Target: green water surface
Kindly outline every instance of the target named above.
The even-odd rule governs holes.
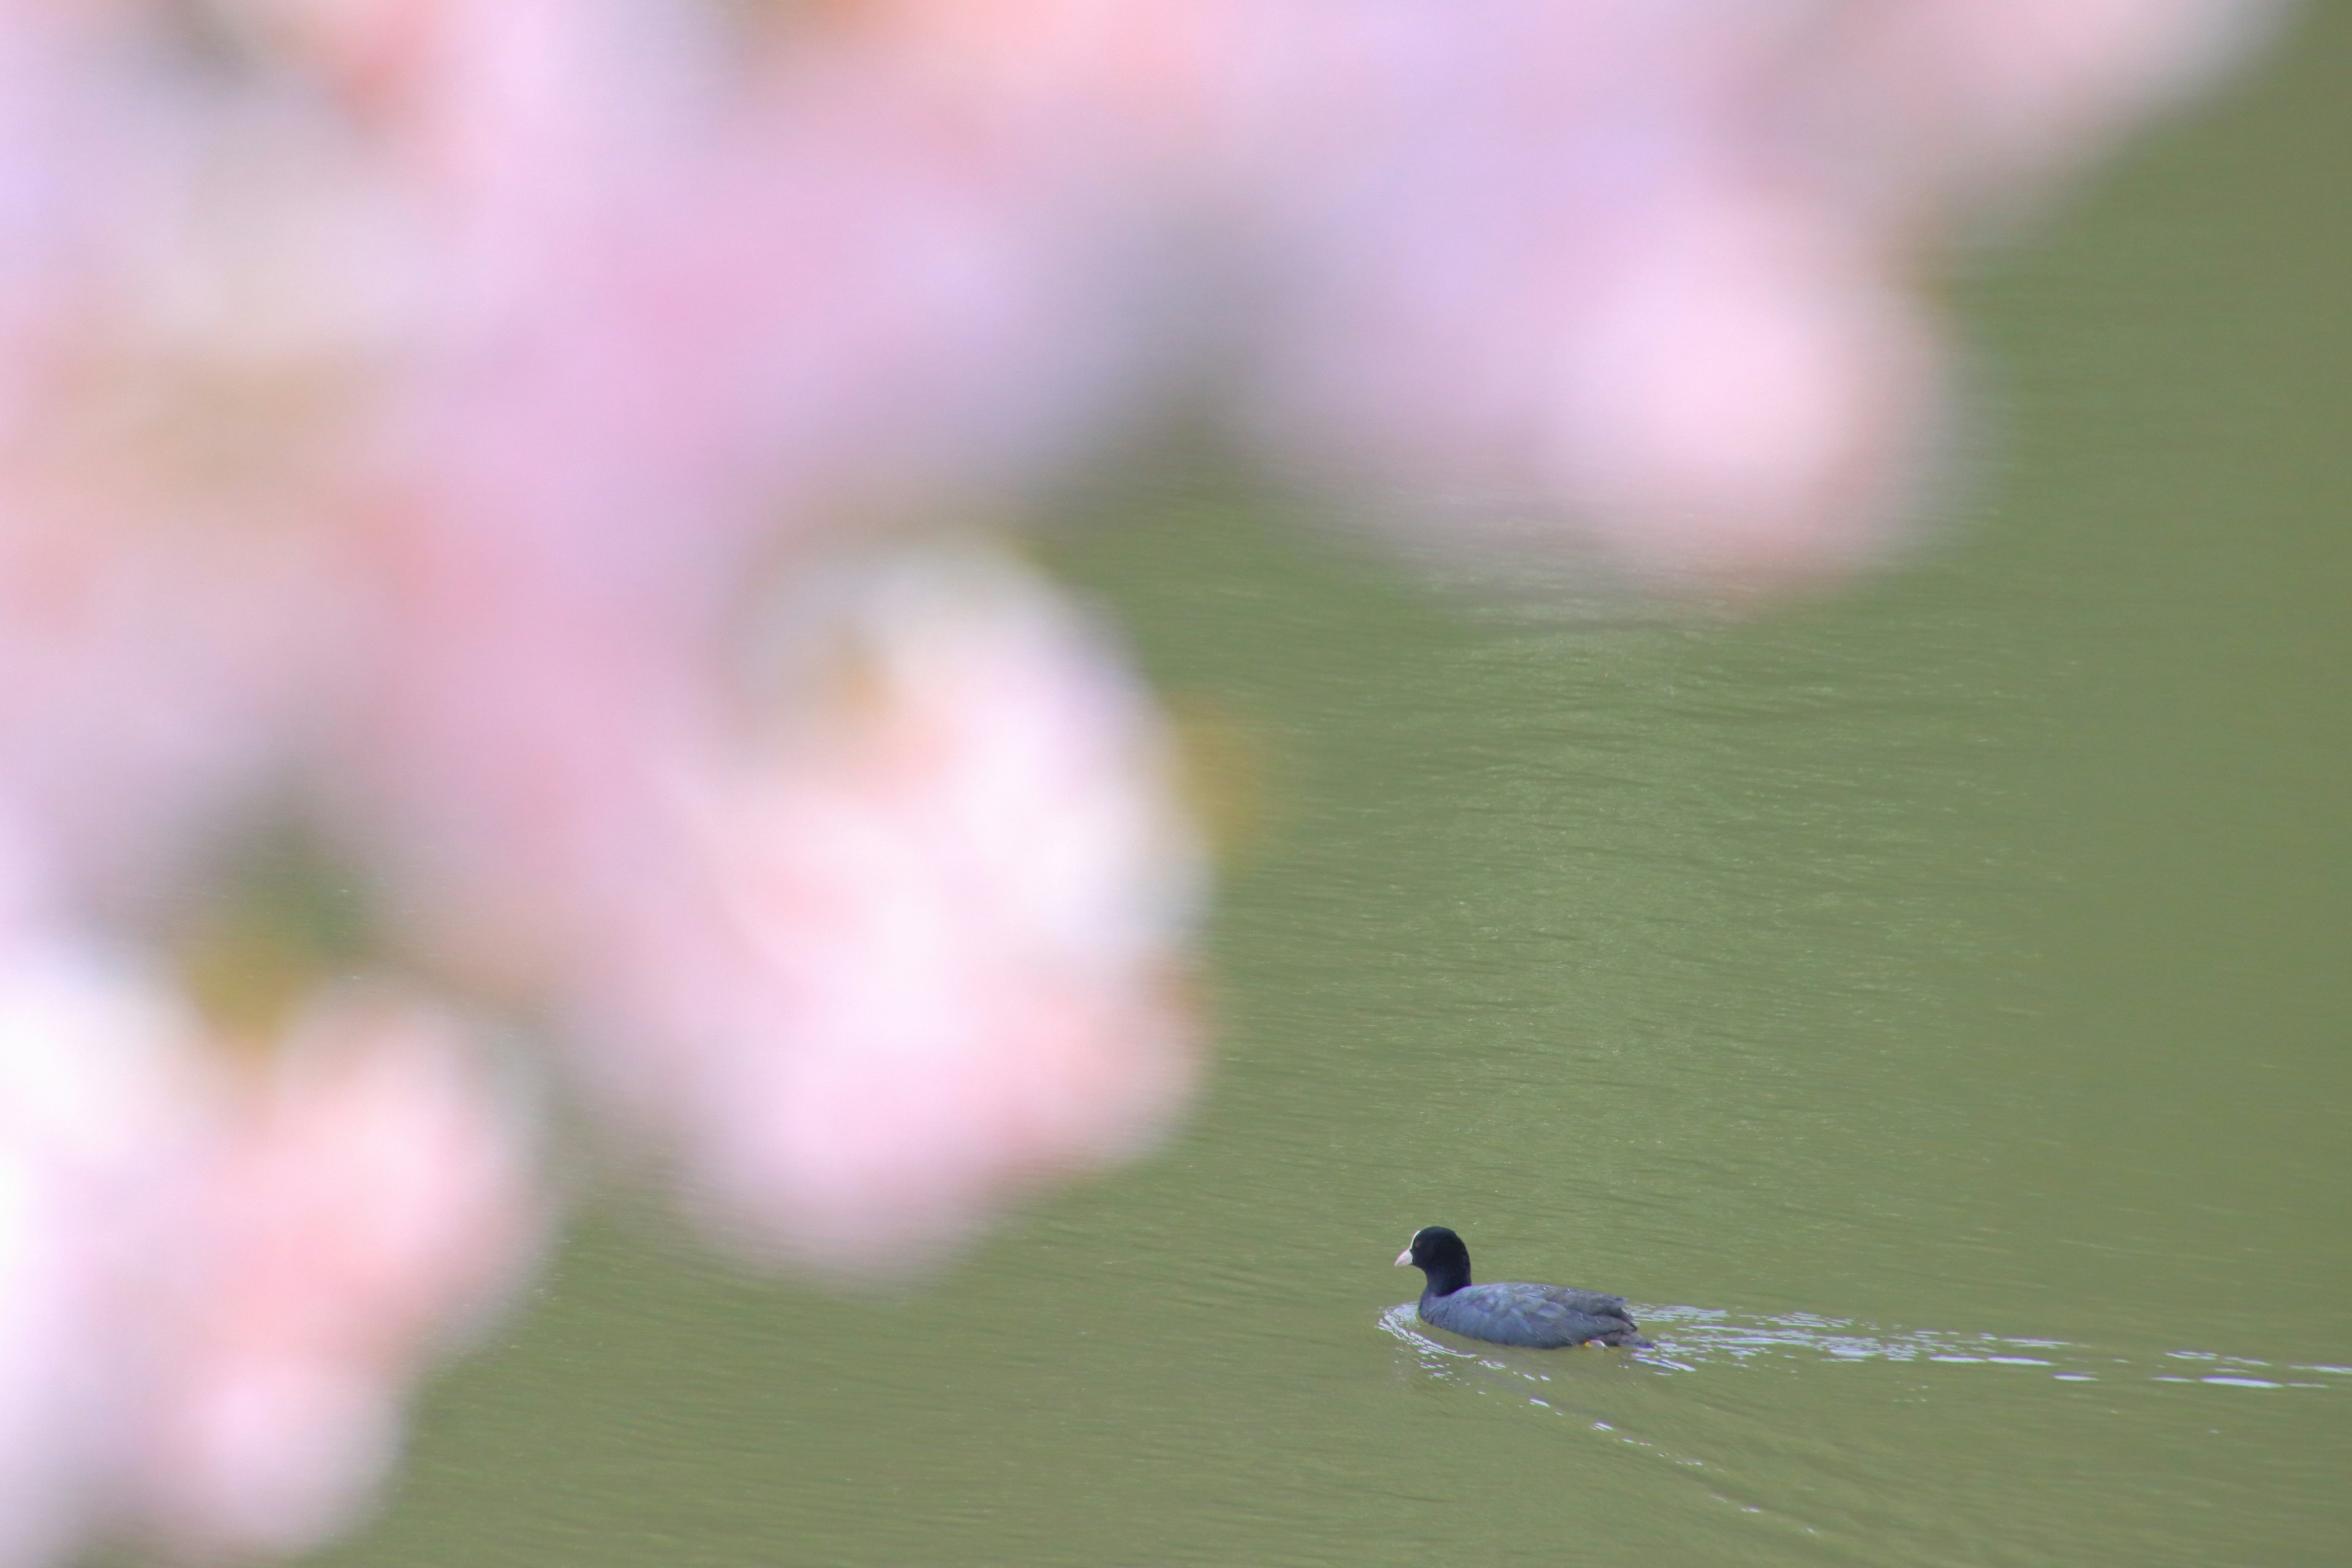
[[[1140,481],[1050,561],[1122,618],[1156,679],[1222,721],[1257,804],[1207,942],[1223,1029],[1212,1086],[1180,1137],[1142,1165],[1027,1207],[935,1283],[878,1301],[736,1276],[646,1219],[590,1215],[524,1311],[431,1389],[388,1512],[331,1562],[363,1565],[1553,1563],[2321,1565],[2352,1559],[2352,24],[2342,8],[2313,13],[2265,71],[2135,150],[2021,245],[1959,267],[1950,291],[1977,359],[1985,448],[1956,527],[1907,564],[1841,596],[1730,624],[1644,614],[1548,618],[1420,590],[1224,484]],[[1482,1272],[1624,1291],[1654,1326],[1659,1352],[1466,1354],[1392,1312],[1419,1285],[1389,1261],[1417,1225],[1463,1230]]]

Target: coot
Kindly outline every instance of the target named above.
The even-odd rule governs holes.
[[[1467,1246],[1452,1229],[1435,1225],[1418,1231],[1395,1265],[1419,1267],[1424,1273],[1427,1284],[1419,1302],[1419,1316],[1426,1322],[1468,1338],[1517,1346],[1549,1348],[1591,1343],[1615,1347],[1649,1347],[1626,1310],[1623,1298],[1563,1287],[1522,1283],[1472,1284]]]

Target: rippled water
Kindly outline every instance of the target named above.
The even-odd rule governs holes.
[[[1951,540],[1859,592],[1732,625],[1447,603],[1275,518],[1261,496],[1185,471],[1104,501],[1052,560],[1109,603],[1222,763],[1217,792],[1244,823],[1210,954],[1224,1037],[1210,1094],[1171,1148],[1141,1167],[1030,1207],[936,1283],[870,1300],[732,1276],[682,1245],[658,1217],[593,1205],[530,1310],[432,1391],[401,1490],[375,1531],[335,1554],[351,1565],[1427,1563],[2305,1565],[2352,1556],[2352,15],[2322,8],[2271,78],[2144,151],[2030,247],[1967,271],[1955,296],[1978,342],[1991,451]],[[1558,1279],[1643,1301],[1655,1352],[1509,1352],[1448,1341],[1398,1307],[1397,1247],[1432,1222],[1464,1232],[1484,1278]]]
[[[1651,1469],[1652,1482],[1741,1516],[1779,1545],[1799,1545],[1790,1561],[1962,1561],[2031,1558],[2015,1519],[1938,1519],[1932,1491],[1923,1508],[1916,1485],[1888,1479],[1865,1515],[1801,1501],[1785,1481],[1786,1470],[1819,1471],[1825,1458],[1818,1433],[1748,1431],[1710,1405],[1646,1404],[1612,1386],[1612,1383],[1749,1376],[1763,1363],[1800,1375],[1838,1376],[1829,1365],[1891,1362],[1918,1374],[1909,1394],[1923,1403],[1963,1376],[1986,1382],[1979,1394],[2000,1403],[2004,1424],[2030,1432],[2039,1417],[2033,1401],[2078,1400],[2108,1393],[2068,1386],[2095,1384],[2196,1384],[2204,1406],[2170,1406],[2158,1418],[2235,1421],[2231,1402],[2265,1391],[2320,1400],[2352,1394],[2352,1366],[2277,1363],[2208,1350],[2125,1352],[2117,1346],[1942,1331],[1906,1331],[1795,1314],[1755,1318],[1696,1307],[1636,1307],[1656,1346],[1646,1352],[1530,1352],[1463,1342],[1422,1325],[1411,1302],[1381,1313],[1378,1325],[1400,1342],[1396,1361],[1408,1375],[1522,1409],[1529,1418],[1569,1421],[1585,1443],[1610,1446]],[[2147,1542],[2155,1559],[2122,1549],[2131,1529],[2079,1540],[2047,1556],[2055,1561],[2196,1561],[2212,1543],[2185,1552]],[[1957,1525],[1967,1533],[1950,1557],[1935,1550],[1933,1538]],[[1763,1544],[1753,1537],[1740,1543],[1738,1561]],[[2263,1551],[2245,1561],[2294,1561]],[[2236,1560],[2225,1542],[2210,1560]],[[1684,1550],[1698,1546],[1693,1534],[1681,1532]],[[2315,1539],[2311,1562],[2329,1548]]]
[[[1926,1330],[1901,1330],[1801,1313],[1754,1318],[1699,1307],[1634,1305],[1634,1314],[1654,1344],[1617,1356],[1663,1376],[1733,1366],[1768,1356],[1806,1361],[1875,1361],[2041,1368],[2054,1381],[2072,1383],[2137,1380],[2260,1389],[2351,1389],[2352,1367],[2318,1363],[2277,1363],[2211,1351],[2173,1350],[2135,1357],[2107,1346],[2077,1344],[2063,1341]],[[1538,1352],[1513,1352],[1446,1334],[1420,1321],[1415,1304],[1408,1301],[1381,1313],[1379,1325],[1413,1352],[1423,1371],[1438,1377],[1470,1375],[1469,1368],[1508,1374],[1535,1384],[1550,1382],[1558,1357]]]

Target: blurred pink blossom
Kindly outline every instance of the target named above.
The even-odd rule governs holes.
[[[802,581],[746,743],[683,764],[662,784],[675,819],[669,885],[648,884],[598,961],[574,971],[586,1032],[616,1056],[632,1110],[668,1120],[705,1215],[730,1234],[836,1269],[892,1268],[952,1239],[1000,1189],[1128,1152],[1163,1122],[1192,1075],[1192,1046],[1175,951],[1194,915],[1200,871],[1191,831],[1172,805],[1174,756],[1144,694],[1120,670],[1103,639],[1037,583],[1002,563],[967,552],[842,570]]]
[[[142,1469],[146,1513],[169,1540],[239,1552],[295,1551],[319,1542],[362,1507],[398,1447],[400,1410],[415,1365],[491,1305],[532,1253],[538,1225],[530,1153],[518,1121],[482,1079],[467,1027],[435,1005],[394,994],[346,991],[313,1000],[259,1071],[224,1086],[211,1160],[184,1203],[170,1288],[183,1317],[157,1388]]]
[[[528,1131],[482,1065],[487,1030],[542,1039],[623,1131],[651,1144],[705,1226],[749,1257],[866,1274],[940,1257],[1015,1192],[1140,1150],[1180,1108],[1199,1065],[1184,951],[1204,889],[1167,728],[1105,630],[970,531],[1019,526],[1055,482],[1173,403],[1225,410],[1234,439],[1418,557],[1524,574],[1561,558],[1659,584],[1750,590],[1848,571],[1900,540],[1939,448],[1945,335],[1915,276],[1924,249],[2017,205],[2231,58],[2276,6],[2235,0],[886,0],[814,7],[699,0],[0,0],[0,1567],[63,1562],[92,1537],[150,1531],[177,1551],[241,1556],[301,1549],[363,1509],[416,1370],[528,1264],[540,1222]],[[260,848],[299,836],[360,909],[340,952]],[[199,972],[225,931],[252,961],[222,994]],[[351,972],[412,973],[415,992],[354,990]]]
[[[1934,463],[1944,395],[1938,330],[1913,277],[1921,246],[2097,140],[2221,60],[2271,8],[2223,0],[2103,0],[1724,4],[1719,0],[1383,0],[1366,5],[1294,0],[1255,13],[1266,30],[1244,93],[1247,171],[1264,208],[1274,289],[1261,325],[1260,426],[1274,445],[1431,554],[1579,552],[1650,583],[1741,589],[1843,573],[1901,542]]]
[[[69,942],[20,941],[0,975],[0,1458],[9,1506],[0,1509],[0,1562],[38,1563],[69,1555],[80,1531],[111,1518],[113,1530],[153,1533],[180,1552],[286,1552],[316,1544],[362,1506],[398,1445],[398,1414],[417,1367],[452,1330],[487,1307],[534,1249],[538,1209],[523,1125],[489,1089],[454,1020],[388,994],[322,997],[271,1058],[245,1062],[205,1038],[193,1011],[161,984]]]

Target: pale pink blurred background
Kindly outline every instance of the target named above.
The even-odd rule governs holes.
[[[897,1275],[939,1258],[1024,1188],[1133,1155],[1177,1114],[1202,1064],[1185,952],[1207,890],[1170,728],[1106,629],[1003,544],[1076,468],[1174,406],[1226,409],[1231,448],[1422,559],[1721,596],[1834,580],[1913,533],[1950,416],[1944,333],[1916,279],[1937,245],[2018,216],[2117,135],[2241,56],[2274,8],[2216,0],[900,0],[810,7],[653,0],[10,0],[0,5],[0,1565],[54,1563],[108,1536],[230,1556],[299,1551],[349,1524],[394,1457],[410,1382],[526,1274],[552,1222],[536,1107],[570,1083],[669,1178],[698,1225],[745,1258],[840,1276]],[[330,941],[304,900],[325,887],[357,910]],[[309,846],[295,876],[257,870],[288,841]]]

